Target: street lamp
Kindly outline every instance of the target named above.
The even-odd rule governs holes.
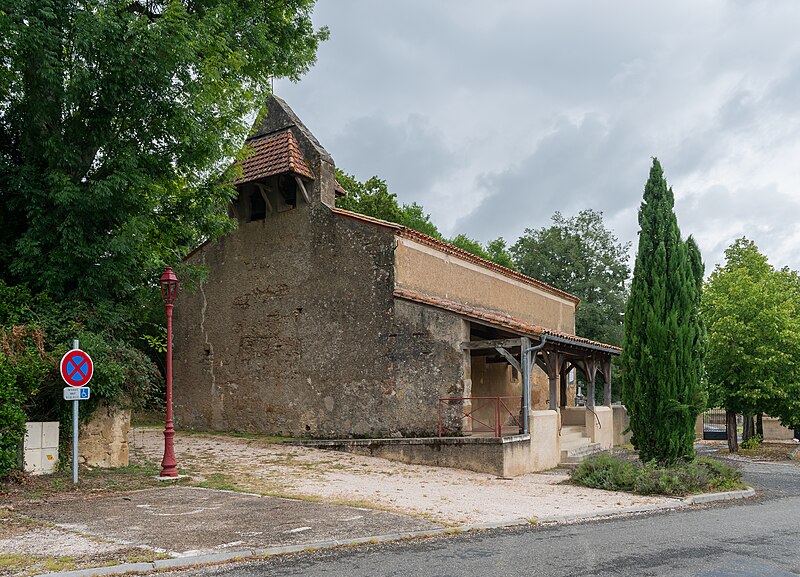
[[[171,267],[167,267],[160,279],[161,294],[166,306],[167,328],[166,375],[166,423],[164,432],[165,444],[160,477],[178,477],[178,472],[174,452],[174,430],[172,416],[172,314],[173,306],[177,293],[179,282]]]

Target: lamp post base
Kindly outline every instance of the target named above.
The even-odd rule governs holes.
[[[163,458],[161,463],[162,469],[160,475],[162,477],[177,477],[178,475],[177,464],[174,453],[174,443],[173,441],[175,433],[170,422],[164,430],[165,446]]]

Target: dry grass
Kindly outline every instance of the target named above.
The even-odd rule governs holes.
[[[755,448],[751,449],[740,449],[739,454],[745,457],[758,460],[779,461],[785,461],[800,460],[800,451],[798,451],[798,444],[794,443],[783,443],[765,442]]]

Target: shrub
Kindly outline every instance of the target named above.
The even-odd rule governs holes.
[[[748,439],[742,442],[740,446],[741,449],[755,449],[759,447],[763,443],[763,439],[761,435],[757,434],[752,436]]]
[[[672,465],[661,465],[654,461],[644,464],[606,453],[587,459],[572,471],[571,476],[572,481],[583,486],[608,490],[622,490],[649,495],[654,494],[674,496],[683,496],[702,492],[731,490],[740,486],[741,473],[728,465],[710,458],[699,458],[693,461],[680,461]]]
[[[38,329],[18,324],[10,329],[0,329],[0,478],[8,476],[19,464],[19,447],[24,437],[26,416],[24,409],[25,404],[37,394],[41,379],[46,369],[45,354],[42,346],[41,333]]]
[[[577,483],[589,487],[608,490],[618,490],[629,491],[633,489],[637,473],[637,467],[631,462],[608,453],[604,453],[587,459],[578,465],[571,473],[572,480]]]
[[[70,302],[55,303],[44,294],[33,295],[23,286],[9,286],[0,279],[0,479],[19,466],[19,448],[25,433],[24,424],[26,420],[57,420],[68,426],[71,404],[63,401],[62,392],[64,384],[59,375],[58,362],[75,337],[80,340],[80,346],[93,357],[95,373],[90,385],[92,392],[90,401],[81,401],[80,415],[87,420],[100,401],[110,406],[137,408],[148,404],[157,406],[163,397],[159,393],[162,380],[157,368],[148,356],[130,344],[130,328],[115,306],[92,306]],[[61,435],[62,449],[69,441],[69,435]]]

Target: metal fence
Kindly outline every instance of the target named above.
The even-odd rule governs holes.
[[[727,440],[727,432],[726,411],[723,409],[712,409],[703,413],[703,440]]]
[[[438,402],[438,437],[456,434],[490,434],[499,438],[505,434],[519,434],[523,429],[522,420],[521,401],[523,397],[515,396],[503,396],[499,397],[454,397],[440,398]],[[469,408],[465,407],[466,400],[470,402]]]

